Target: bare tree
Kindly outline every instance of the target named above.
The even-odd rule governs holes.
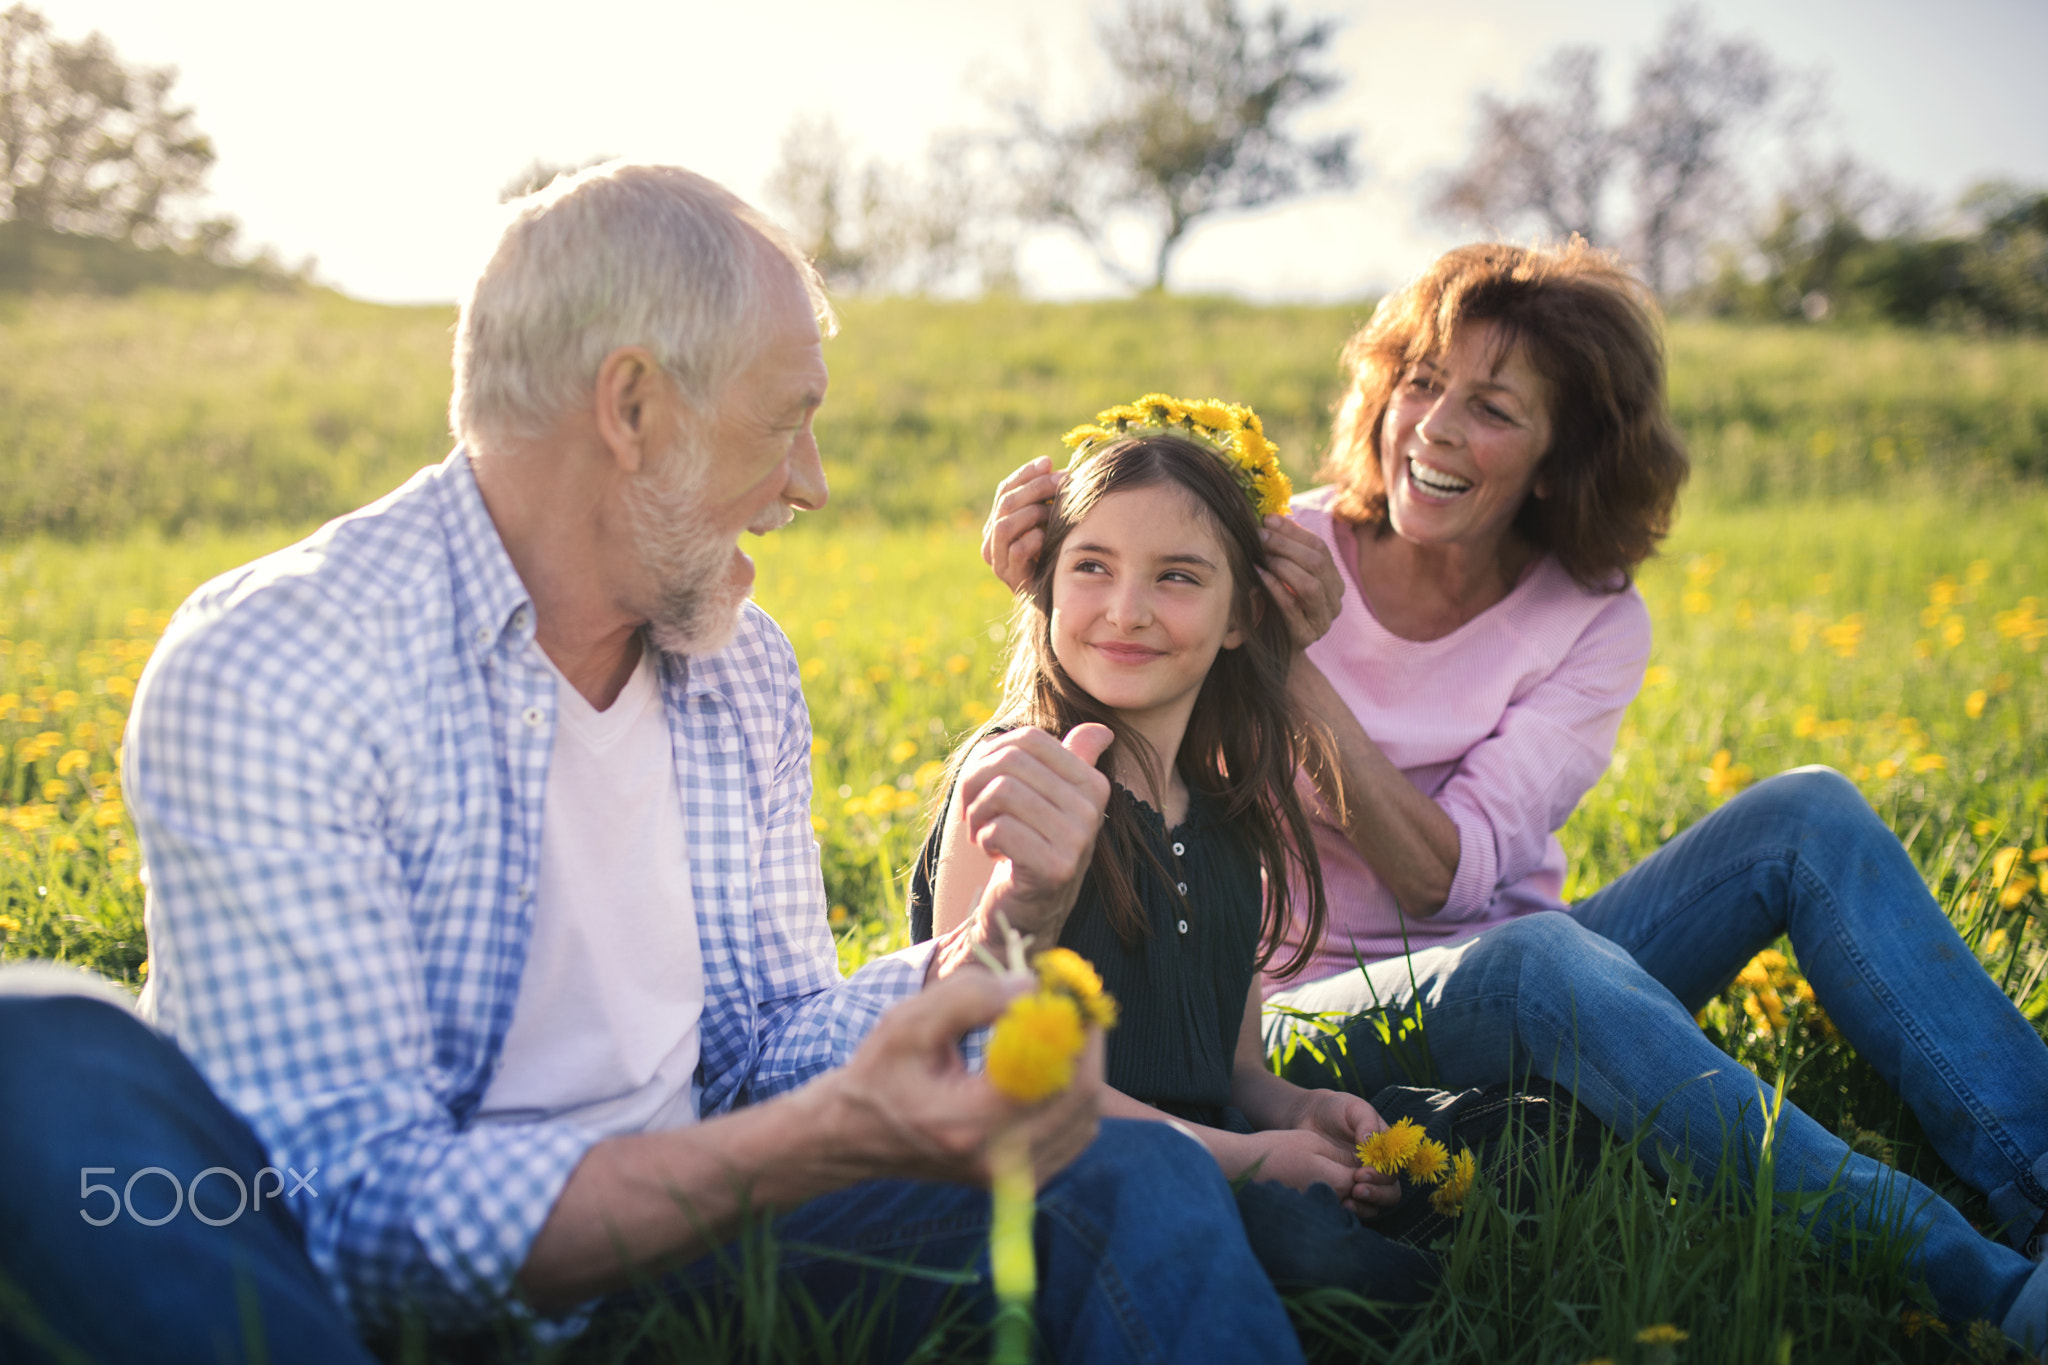
[[[1564,47],[1555,51],[1539,73],[1540,96],[1513,103],[1483,93],[1478,100],[1480,138],[1469,161],[1442,179],[1428,206],[1438,217],[1479,222],[1498,234],[1511,235],[1524,225],[1561,240],[1576,234],[1595,242],[1603,241],[1602,211],[1617,164],[1620,138],[1603,118],[1599,88],[1600,53],[1589,47]]]
[[[1789,77],[1761,47],[1745,39],[1714,40],[1705,29],[1699,8],[1689,5],[1675,13],[1657,47],[1638,69],[1634,83],[1634,103],[1623,134],[1632,157],[1631,184],[1635,205],[1637,250],[1650,285],[1662,294],[1674,287],[1674,255],[1700,242],[1740,201],[1733,159],[1744,136],[1761,124]]]
[[[1811,102],[1795,98],[1809,85],[1748,39],[1714,37],[1696,5],[1678,9],[1633,74],[1631,107],[1619,123],[1610,123],[1602,112],[1599,53],[1586,47],[1561,47],[1541,69],[1536,92],[1518,103],[1480,95],[1478,136],[1469,158],[1439,181],[1428,205],[1436,215],[1503,233],[1529,228],[1561,239],[1577,233],[1600,245],[1625,247],[1660,294],[1690,282],[1710,236],[1737,223],[1744,205],[1747,163],[1757,156],[1759,137],[1780,114],[1789,130],[1811,115]]]
[[[216,158],[211,142],[193,126],[193,110],[171,103],[175,68],[129,67],[120,61],[108,40],[96,32],[75,43],[55,39],[44,17],[21,3],[0,14],[0,217],[47,228],[159,245],[194,237],[200,247],[224,249],[234,233],[227,221],[189,225],[175,219],[172,204],[202,192],[204,175]]]
[[[766,198],[833,286],[854,291],[980,289],[1014,283],[1014,232],[989,188],[998,178],[986,139],[947,134],[932,141],[922,172],[859,159],[854,144],[829,117],[798,120],[785,136],[777,164],[766,185]]]
[[[1255,208],[1314,189],[1354,184],[1350,132],[1302,141],[1287,130],[1297,112],[1337,91],[1342,78],[1313,64],[1336,31],[1329,20],[1294,26],[1280,5],[1255,20],[1240,14],[1234,0],[1131,0],[1098,35],[1115,80],[1102,108],[1072,124],[1057,124],[1033,97],[1017,100],[1010,110],[1019,214],[1028,221],[1058,225],[1077,233],[1109,274],[1128,285],[1163,289],[1173,255],[1195,223],[1219,212]],[[1111,222],[1129,213],[1147,220],[1156,237],[1150,269],[1134,271],[1111,245]]]
[[[820,272],[837,287],[860,290],[894,263],[895,245],[883,220],[883,168],[875,161],[857,167],[855,147],[830,117],[799,119],[784,135],[777,164],[765,186],[769,203],[783,213],[787,225]]]

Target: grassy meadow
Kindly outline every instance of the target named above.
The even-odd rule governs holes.
[[[1678,531],[1639,578],[1657,627],[1652,662],[1607,774],[1564,829],[1575,896],[1597,889],[1749,782],[1799,764],[1827,763],[1850,775],[1894,828],[1980,957],[2038,1025],[2048,1012],[2048,470],[2048,344],[1952,336],[1750,329],[1682,322],[1672,328],[1673,400],[1697,463]],[[172,607],[199,582],[385,490],[443,451],[447,309],[378,309],[325,295],[254,293],[17,301],[0,306],[0,958],[57,957],[139,986],[147,967],[139,861],[120,797],[117,751],[133,686]],[[832,920],[847,967],[903,942],[901,887],[940,762],[993,703],[1009,604],[976,557],[980,509],[995,478],[1100,406],[1152,388],[1219,394],[1255,404],[1304,483],[1338,386],[1335,352],[1365,308],[1262,308],[1214,300],[1148,299],[1109,304],[851,302],[828,353],[835,385],[820,426],[836,507],[756,546],[760,596],[795,641],[814,718],[814,807]],[[1660,1187],[1617,1153],[1586,1191],[1545,1190],[1530,1212],[1478,1198],[1452,1241],[1444,1287],[1406,1332],[1370,1324],[1327,1294],[1293,1303],[1308,1342],[1327,1358],[1384,1361],[1915,1361],[1977,1358],[1967,1327],[1931,1324],[1885,1248],[1848,1268],[1814,1254],[1790,1221],[1732,1190]],[[1927,1150],[1909,1116],[1837,1037],[1784,954],[1764,954],[1704,1013],[1701,1026],[1823,1122],[1984,1212]],[[844,1356],[849,1328],[766,1311],[737,1325],[663,1325],[673,1355]]]

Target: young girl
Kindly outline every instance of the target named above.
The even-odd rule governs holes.
[[[1355,1219],[1399,1198],[1398,1185],[1356,1162],[1355,1145],[1385,1126],[1367,1101],[1341,1091],[1304,1089],[1272,1075],[1263,1056],[1258,975],[1281,952],[1290,871],[1310,890],[1306,937],[1274,970],[1283,977],[1310,960],[1326,910],[1310,825],[1293,783],[1310,742],[1287,701],[1286,676],[1295,647],[1281,613],[1263,596],[1261,515],[1285,510],[1288,487],[1250,410],[1150,395],[1068,435],[1078,452],[1052,508],[1034,577],[1017,610],[1003,704],[987,727],[955,755],[955,774],[978,743],[1001,731],[1033,725],[1058,736],[1089,720],[1107,725],[1116,737],[1100,762],[1114,783],[1090,871],[1057,941],[1092,961],[1119,1004],[1119,1024],[1107,1037],[1108,1115],[1171,1122],[1201,1142],[1240,1189],[1249,1236],[1276,1279],[1344,1284],[1378,1296],[1408,1296],[1426,1277],[1426,1260],[1369,1233]],[[973,915],[996,864],[966,837],[957,789],[950,793],[912,876],[912,937],[943,934]]]

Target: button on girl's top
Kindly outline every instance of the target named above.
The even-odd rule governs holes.
[[[1263,909],[1262,879],[1254,851],[1223,818],[1219,802],[1192,791],[1187,818],[1169,835],[1160,816],[1120,785],[1114,785],[1110,801],[1130,803],[1151,855],[1138,850],[1128,864],[1147,932],[1135,945],[1122,942],[1091,880],[1085,881],[1059,941],[1093,962],[1118,1004],[1119,1023],[1106,1037],[1106,1080],[1121,1092],[1188,1120],[1221,1127],[1229,1123],[1221,1111],[1230,1103],[1230,1073],[1252,979]],[[944,827],[941,821],[929,837],[913,873],[910,895],[911,937],[920,942],[932,935],[932,892]]]

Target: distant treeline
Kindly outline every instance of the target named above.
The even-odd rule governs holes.
[[[199,291],[241,286],[269,289],[292,289],[303,283],[300,278],[264,258],[245,265],[216,260],[187,247],[162,246],[142,247],[103,237],[63,231],[19,221],[0,221],[0,294],[41,293],[126,294],[149,286]]]
[[[450,307],[387,308],[304,287],[295,291],[144,292],[127,298],[0,297],[0,542],[39,531],[86,539],[133,528],[305,524],[368,502],[446,452]],[[827,346],[833,390],[818,423],[837,518],[979,519],[995,479],[1030,457],[1060,453],[1058,435],[1102,407],[1155,389],[1253,402],[1298,482],[1314,475],[1342,383],[1336,355],[1370,305],[1261,307],[1228,300],[1153,295],[1091,304],[857,298],[843,302],[843,333]],[[2015,480],[2048,479],[2048,340],[1907,331],[1881,326],[1815,329],[1679,320],[1670,329],[1673,407],[1697,461],[1688,501],[1722,503],[1909,487],[1917,477],[1995,493]]]
[[[1757,237],[1748,263],[1729,253],[1718,275],[1688,301],[1715,315],[1751,318],[1881,320],[1902,324],[1979,330],[2048,331],[2048,192],[2030,192],[1995,183],[1967,194],[1953,216],[1958,228],[1940,233],[1913,228],[1887,233],[1871,231],[1859,215],[1825,195],[1781,202],[1774,222]]]

